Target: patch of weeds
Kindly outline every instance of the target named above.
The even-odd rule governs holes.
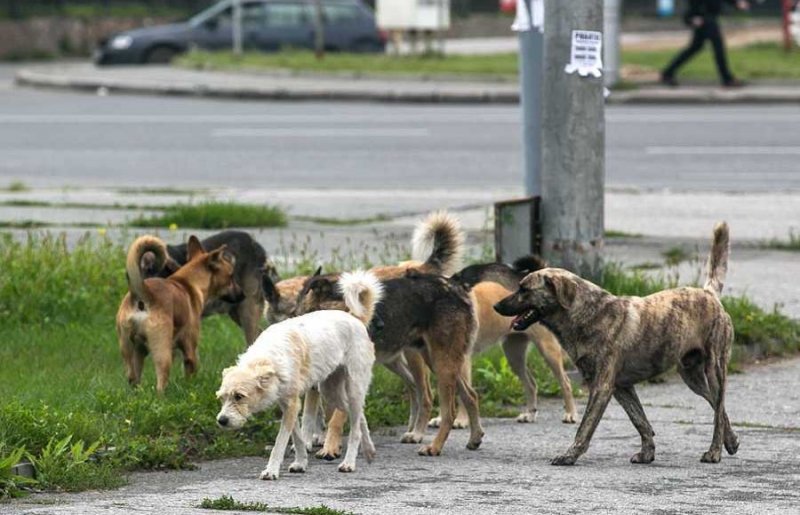
[[[37,229],[44,228],[52,226],[52,224],[46,222],[31,220],[14,220],[10,221],[0,221],[0,228],[7,229]]]
[[[153,188],[147,187],[125,187],[121,188],[117,188],[116,191],[121,194],[140,195],[154,195],[177,196],[183,195],[185,196],[189,196],[206,193],[211,190],[201,188],[195,189],[176,188],[166,187]]]
[[[723,304],[733,321],[735,336],[735,344],[731,361],[736,362],[784,355],[800,351],[800,323],[780,313],[776,308],[771,311],[763,310],[745,297],[723,297]]]
[[[72,202],[53,202],[34,200],[12,199],[13,200],[0,201],[0,206],[9,207],[36,207],[66,209],[85,209],[108,210],[149,210],[158,211],[166,209],[167,206],[161,205],[119,204],[121,203],[107,204]]]
[[[390,216],[383,214],[379,214],[375,216],[362,218],[343,218],[323,217],[307,216],[301,215],[292,217],[294,220],[314,223],[322,225],[345,226],[361,225],[386,221],[392,220]]]
[[[21,181],[11,181],[2,191],[14,193],[28,192],[30,189],[27,184]]]
[[[623,231],[609,229],[605,231],[604,236],[609,239],[616,238],[642,238],[644,235],[637,233],[630,233]]]
[[[627,296],[645,296],[665,289],[672,288],[677,286],[677,279],[667,279],[661,276],[653,276],[646,274],[639,270],[627,271],[620,263],[611,263],[606,266],[603,272],[603,278],[601,286],[614,295]]]
[[[657,270],[662,268],[663,266],[662,264],[648,261],[630,266],[630,269],[635,271],[646,270]]]
[[[311,515],[354,515],[350,512],[335,509],[322,505],[315,507],[277,507],[259,502],[242,502],[234,500],[231,496],[224,495],[215,499],[204,498],[199,507],[205,509],[214,510],[237,511],[247,511],[284,514]]]
[[[697,259],[697,255],[680,246],[674,246],[662,252],[662,256],[664,257],[665,261],[668,266],[676,266],[683,262],[695,260]]]
[[[130,227],[169,227],[174,225],[178,227],[206,229],[224,229],[234,227],[246,228],[251,227],[283,227],[287,225],[287,216],[283,210],[275,206],[243,204],[232,202],[207,201],[202,203],[194,204],[179,204],[171,206],[163,206],[163,213],[155,216],[145,217],[139,217],[129,222]]]
[[[100,445],[99,441],[87,446],[83,441],[72,442],[72,434],[60,439],[52,438],[39,454],[27,454],[36,471],[38,483],[42,488],[65,491],[79,491],[89,489],[105,489],[116,488],[126,483],[125,479],[113,466],[110,462],[91,462],[90,460]]]
[[[800,251],[800,234],[793,229],[789,231],[788,240],[777,239],[773,239],[763,244],[763,248],[790,251]]]
[[[25,495],[25,488],[35,485],[37,482],[33,479],[17,475],[14,472],[13,467],[18,464],[26,453],[24,447],[6,449],[5,445],[0,441],[0,499],[9,497],[13,498]]]

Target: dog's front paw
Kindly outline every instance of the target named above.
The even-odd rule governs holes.
[[[649,450],[644,450],[636,454],[631,457],[630,462],[636,464],[648,464],[654,461],[654,450],[647,449]]]
[[[413,432],[407,432],[402,435],[401,439],[401,443],[414,443],[414,444],[422,442],[424,437],[422,434],[418,434]]]
[[[574,465],[577,459],[578,458],[570,454],[565,454],[558,456],[551,461],[551,465],[560,466],[565,466]]]
[[[517,423],[532,423],[536,421],[537,415],[537,411],[529,411],[527,412],[521,412],[516,418]]]
[[[277,480],[279,477],[279,473],[276,471],[270,471],[269,469],[265,469],[265,470],[261,472],[260,477],[261,480]]]
[[[333,461],[341,456],[341,451],[334,451],[327,449],[323,447],[323,448],[316,453],[315,456],[318,459],[323,459],[327,461]]]
[[[426,445],[418,448],[418,454],[421,456],[441,456],[441,448],[436,448],[432,445]]]
[[[428,427],[433,428],[439,428],[441,424],[441,418],[442,417],[438,416],[433,418],[428,422]]]
[[[701,462],[706,463],[719,463],[721,458],[721,452],[718,450],[710,451],[705,452],[701,458]]]
[[[562,422],[566,424],[575,424],[577,420],[577,415],[578,414],[574,413],[565,412],[562,418]]]
[[[306,465],[297,462],[290,464],[288,471],[291,473],[305,473],[306,471]]]
[[[340,472],[346,473],[350,473],[355,471],[355,465],[352,465],[343,463],[339,465],[338,470]]]

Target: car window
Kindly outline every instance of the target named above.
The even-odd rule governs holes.
[[[326,22],[331,24],[350,23],[360,20],[360,12],[357,6],[353,5],[342,5],[331,4],[322,6]]]
[[[245,28],[255,26],[259,26],[264,24],[265,13],[264,4],[260,2],[242,3],[242,23]],[[232,24],[232,8],[228,7],[217,15],[216,19],[220,27],[230,27]]]
[[[312,14],[309,6],[305,4],[293,3],[279,4],[281,3],[269,3],[264,5],[265,15],[265,24],[270,27],[279,27],[283,28],[304,26],[309,24],[312,19]]]

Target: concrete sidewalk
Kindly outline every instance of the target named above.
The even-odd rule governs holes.
[[[352,74],[332,74],[281,72],[252,73],[190,70],[170,67],[121,67],[99,68],[87,63],[71,63],[32,66],[21,70],[16,74],[17,85],[91,92],[189,96],[221,98],[270,100],[327,100],[426,103],[516,103],[520,100],[517,81],[499,78],[495,80],[435,76],[409,77],[381,77]],[[697,103],[800,103],[800,86],[789,84],[754,85],[732,90],[709,86],[689,86],[681,88],[649,87],[633,90],[612,92],[606,102],[613,104]]]

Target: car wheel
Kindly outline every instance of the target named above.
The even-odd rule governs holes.
[[[178,53],[174,48],[166,46],[156,46],[148,51],[145,61],[149,64],[169,64]]]

